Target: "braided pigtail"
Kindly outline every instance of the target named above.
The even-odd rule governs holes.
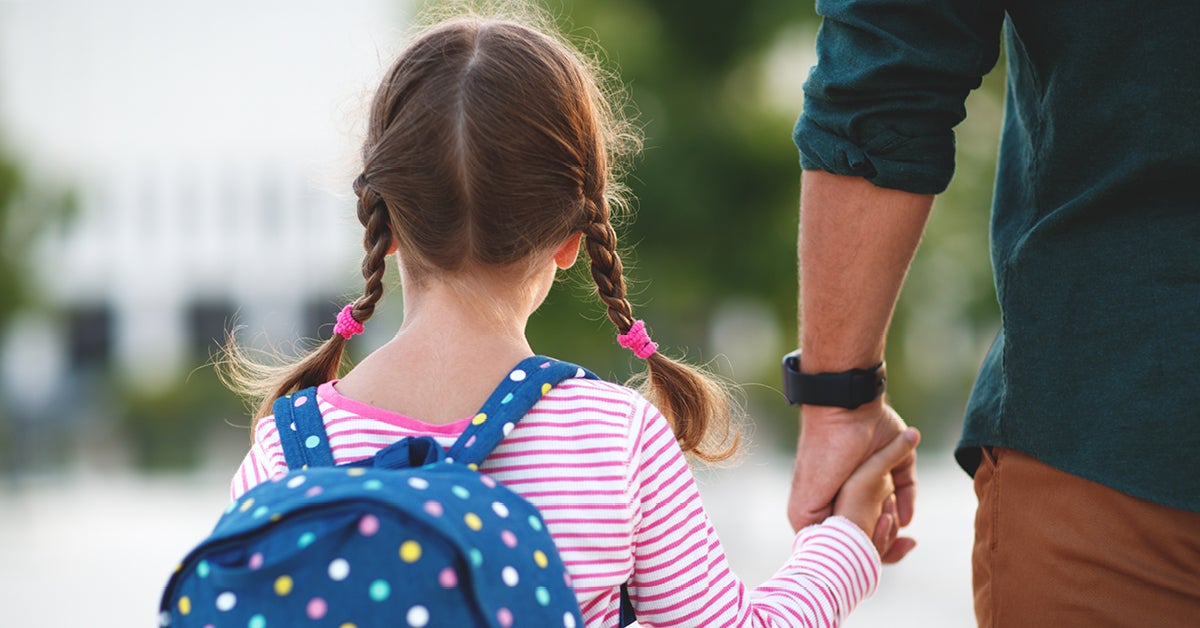
[[[273,401],[278,397],[337,378],[341,370],[346,342],[356,333],[361,333],[363,324],[372,316],[383,293],[383,278],[393,239],[386,206],[382,198],[371,189],[364,176],[360,175],[353,183],[358,200],[358,216],[365,229],[364,240],[365,255],[362,264],[365,287],[363,295],[339,313],[333,335],[314,350],[292,364],[264,363],[252,359],[234,340],[231,333],[225,345],[222,358],[217,365],[222,381],[233,391],[252,401],[254,409],[251,436],[259,420],[272,413]]]
[[[705,462],[716,462],[728,459],[736,453],[740,442],[740,435],[734,425],[732,415],[735,406],[725,385],[707,372],[667,357],[657,350],[657,344],[651,342],[642,321],[634,319],[631,306],[626,297],[626,287],[620,258],[617,252],[617,238],[610,220],[606,200],[587,200],[591,208],[591,221],[584,227],[585,247],[591,261],[590,270],[601,300],[606,305],[608,316],[618,331],[619,342],[647,361],[647,372],[630,382],[661,410],[671,425],[682,450]]]
[[[386,260],[392,249],[394,238],[391,230],[388,211],[385,202],[368,184],[364,175],[359,175],[354,182],[354,190],[359,199],[357,213],[364,230],[363,246],[366,253],[362,263],[362,272],[365,282],[364,294],[352,304],[351,310],[354,320],[360,324],[364,323],[373,315],[376,306],[383,296],[383,279],[386,269]]]

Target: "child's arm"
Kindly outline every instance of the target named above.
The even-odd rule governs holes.
[[[833,509],[834,515],[846,517],[869,535],[884,561],[894,544],[902,545],[906,554],[916,543],[911,539],[897,539],[899,521],[896,512],[893,478],[893,470],[915,464],[915,448],[921,438],[916,428],[908,428],[860,464],[852,473],[840,490],[835,499]]]
[[[780,547],[781,568],[770,580],[751,590],[730,569],[723,547],[702,505],[692,475],[666,420],[650,405],[634,425],[638,437],[633,458],[633,502],[637,511],[633,543],[634,565],[630,590],[640,625],[656,628],[666,626],[768,626],[833,627],[876,588],[881,564],[868,535],[846,517],[832,517],[824,524],[803,529],[795,538],[790,556]],[[859,519],[879,520],[884,486],[876,486],[873,468],[891,468],[884,460],[865,463],[851,485],[844,505],[858,507],[869,495],[880,494],[872,515],[870,506]]]
[[[273,417],[268,416],[260,421],[255,432],[255,437],[250,449],[231,481],[231,497],[235,500],[255,486],[271,478],[286,472],[287,467]]]

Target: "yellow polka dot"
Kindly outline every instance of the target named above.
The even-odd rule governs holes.
[[[399,554],[402,560],[407,563],[414,563],[419,559],[422,553],[421,545],[417,541],[410,540],[402,544],[399,551]]]
[[[468,468],[474,471],[477,471],[479,467],[478,466],[478,465],[474,463],[470,463],[466,466],[468,466]]]
[[[282,515],[278,513],[275,513],[277,514],[273,514],[270,518],[269,521],[273,523],[277,522],[282,519]]]
[[[473,418],[472,423],[476,425],[479,425],[483,423],[488,419],[486,413],[479,413]]]
[[[539,567],[543,568],[547,567],[548,563],[548,559],[545,553],[540,550],[536,550],[533,555],[534,560]]]
[[[464,517],[464,521],[468,527],[475,531],[481,530],[482,522],[479,516],[474,513],[467,513]]]
[[[175,569],[175,573],[179,573],[183,568],[184,567],[183,563],[181,563],[177,565]]]
[[[550,383],[544,383],[541,388],[541,391],[543,395],[550,391],[552,387]]]
[[[184,596],[179,599],[178,604],[179,611],[182,615],[186,615],[190,614],[191,608],[191,602],[189,596]]]
[[[287,575],[283,575],[276,579],[274,586],[274,590],[277,595],[284,596],[290,594],[293,588],[293,581],[291,577]]]
[[[253,497],[246,499],[239,509],[242,512],[248,511],[247,510],[252,507],[255,501]]]
[[[347,622],[347,623],[342,624],[338,627],[340,628],[358,628],[355,624]]]
[[[351,477],[355,477],[364,475],[367,471],[363,468],[359,467],[355,467],[348,470],[347,475]]]

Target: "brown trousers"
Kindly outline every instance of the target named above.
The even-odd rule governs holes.
[[[1179,510],[1135,498],[1053,468],[1015,450],[996,448],[986,452],[974,479],[978,500],[973,565],[976,616],[979,628],[1068,628],[1081,627],[1200,628],[1200,514]]]

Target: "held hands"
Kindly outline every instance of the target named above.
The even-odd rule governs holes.
[[[871,455],[887,446],[907,430],[907,426],[894,410],[880,399],[853,410],[822,406],[804,406],[802,426],[788,510],[789,521],[796,530],[822,521],[834,513],[834,499],[854,472],[867,473],[863,468]],[[883,473],[874,480],[887,483],[890,494],[886,500],[882,497],[873,505],[890,516],[881,518],[878,513],[870,522],[856,521],[870,536],[878,523],[875,519],[886,519],[891,528],[884,536],[895,540],[881,554],[885,563],[898,563],[915,545],[915,540],[896,537],[898,529],[911,523],[916,495],[915,455],[913,444]]]
[[[901,526],[898,518],[896,493],[892,473],[893,469],[912,459],[921,434],[914,428],[907,428],[855,469],[840,490],[833,504],[833,514],[845,517],[860,527],[871,539],[885,562],[896,562],[916,545],[912,539],[898,539],[898,533]]]

